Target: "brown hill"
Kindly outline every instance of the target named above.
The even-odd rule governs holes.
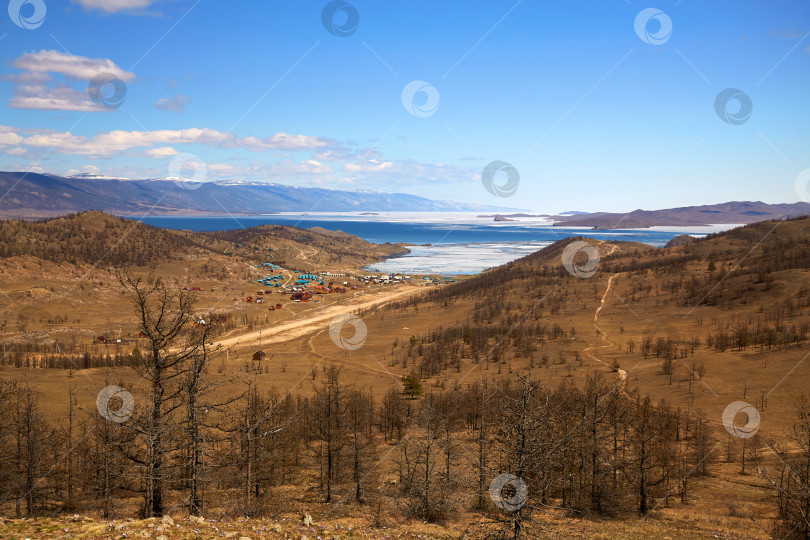
[[[101,212],[89,211],[63,217],[39,221],[17,220],[0,221],[0,259],[17,256],[31,256],[57,263],[67,262],[92,264],[103,268],[112,267],[146,266],[192,258],[226,256],[236,256],[248,261],[265,262],[269,260],[284,261],[290,266],[310,270],[317,264],[339,264],[345,267],[365,264],[382,259],[391,254],[407,252],[407,248],[385,244],[373,244],[344,233],[336,233],[319,228],[305,229],[286,226],[263,226],[231,231],[209,233],[161,229],[132,220],[115,217]]]
[[[758,201],[734,201],[726,203],[655,210],[636,210],[625,213],[611,213],[607,212],[587,213],[553,217],[556,226],[585,226],[597,229],[612,229],[643,228],[655,226],[698,226],[714,224],[747,224],[772,219],[780,219],[810,214],[810,203],[802,202],[790,204],[768,204]]]

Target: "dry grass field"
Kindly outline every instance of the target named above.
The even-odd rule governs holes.
[[[264,288],[256,285],[261,257],[224,253],[236,242],[262,250],[282,243],[288,267],[355,274],[362,263],[384,256],[375,246],[346,257],[330,257],[324,247],[259,231],[253,239],[217,237],[219,253],[201,254],[191,247],[172,260],[155,261],[155,272],[173,287],[196,286],[195,313],[225,315],[232,323],[211,337],[209,375],[222,381],[213,394],[227,397],[244,391],[246,366],[254,373],[250,383],[294,399],[315,398],[326,366],[341,366],[347,386],[367,393],[379,404],[391,390],[403,391],[403,377],[416,372],[428,396],[524,374],[552,390],[571,383],[582,388],[588,377],[598,372],[632,401],[647,396],[686,417],[703,415],[712,434],[708,452],[699,459],[706,471],[690,480],[690,491],[683,499],[673,490],[656,495],[646,516],[627,511],[582,517],[556,504],[535,508],[523,531],[532,538],[770,538],[778,516],[776,493],[756,467],[774,470],[779,461],[769,444],[784,444],[796,418],[797,399],[810,388],[808,333],[810,313],[810,219],[756,224],[677,247],[662,249],[636,244],[567,239],[511,264],[450,285],[362,285],[344,294],[329,293],[317,302],[296,303],[275,292],[265,304],[247,304],[244,297]],[[318,484],[322,465],[315,442],[300,446],[301,464],[293,478],[268,488],[263,497],[269,513],[242,521],[228,509],[229,492],[211,493],[205,523],[191,522],[177,500],[172,524],[133,519],[139,497],[122,498],[117,516],[102,519],[86,505],[79,510],[85,518],[54,517],[58,507],[33,520],[5,519],[0,525],[0,538],[159,538],[247,537],[252,538],[340,537],[441,538],[487,537],[502,529],[497,511],[473,512],[471,500],[458,504],[455,511],[432,523],[412,517],[392,493],[377,495],[386,510],[352,502],[324,503]],[[107,265],[14,255],[0,260],[1,341],[6,358],[14,350],[20,357],[35,358],[48,354],[78,359],[83,352],[114,356],[145,348],[129,297]],[[117,383],[144,397],[150,389],[139,371],[130,367],[71,369],[17,367],[0,367],[0,376],[24,382],[36,390],[44,417],[63,425],[71,384],[78,412],[92,415],[99,388]],[[723,420],[724,409],[736,400],[752,404],[760,414],[755,438],[732,437]],[[342,348],[329,327],[337,315],[361,318],[366,339],[354,351]],[[387,441],[371,475],[383,483],[400,466],[399,442]],[[472,475],[476,449],[475,430],[459,430],[458,476]],[[597,271],[587,277],[574,276],[561,261],[570,261],[576,273],[586,267],[587,249],[569,257],[564,250],[575,241],[589,242],[599,254]],[[351,493],[351,481],[341,480],[336,491]],[[314,525],[301,525],[301,512],[312,514]],[[258,364],[251,359],[259,349],[267,354]],[[112,339],[104,345],[94,341],[100,334]],[[45,346],[48,352],[31,350],[33,342]],[[343,328],[343,338],[352,340],[352,329]],[[424,398],[408,401],[415,411]],[[146,267],[125,267],[143,275]],[[268,310],[279,299],[282,309]],[[296,274],[285,269],[285,280]],[[735,423],[747,423],[743,413]]]

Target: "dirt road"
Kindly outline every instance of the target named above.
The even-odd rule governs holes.
[[[600,363],[612,368],[609,364],[601,359],[590,351],[594,349],[609,347],[616,344],[607,339],[607,333],[598,326],[598,319],[601,312],[605,305],[606,299],[612,288],[613,280],[620,275],[618,273],[609,277],[606,289],[601,299],[600,305],[596,310],[594,314],[592,325],[596,329],[598,338],[608,343],[606,345],[590,346],[582,350],[592,359]],[[619,368],[618,373],[621,386],[623,391],[626,380],[627,374],[626,370]]]
[[[351,312],[385,304],[399,299],[404,296],[414,294],[425,289],[418,286],[411,286],[388,293],[377,293],[373,296],[366,295],[366,299],[359,301],[350,301],[344,304],[327,306],[310,315],[299,316],[295,320],[270,326],[237,336],[214,340],[214,348],[226,348],[258,342],[261,333],[261,345],[285,342],[328,327],[334,317]]]

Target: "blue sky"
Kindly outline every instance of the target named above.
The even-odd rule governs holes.
[[[13,0],[2,30],[0,169],[72,174],[87,172],[135,178],[181,176],[210,180],[243,179],[342,189],[404,192],[435,198],[551,211],[648,209],[739,200],[797,202],[796,177],[810,166],[810,36],[810,3],[803,1],[662,1],[650,4],[636,0],[483,2],[289,2],[249,1],[236,4],[203,0]],[[496,197],[482,186],[482,169],[495,159],[509,163],[520,173],[519,188],[511,197]],[[717,113],[715,99],[726,88],[739,89],[752,103],[751,115],[732,124]],[[104,106],[114,87],[100,85],[101,106],[90,99],[87,86],[98,72],[117,77],[127,90],[119,107]],[[323,11],[337,7],[333,28],[344,28],[346,13],[356,13],[360,21],[343,36],[332,34],[322,23]],[[734,118],[740,103],[732,99],[724,110]],[[403,89],[414,86],[423,90],[403,99]],[[496,185],[506,180],[503,172],[493,179]]]

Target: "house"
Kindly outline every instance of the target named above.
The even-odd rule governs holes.
[[[191,287],[190,291],[197,291],[201,292],[203,290],[199,287]]]
[[[253,361],[260,361],[265,359],[266,355],[267,354],[263,351],[259,350],[254,353],[252,357]]]
[[[247,303],[251,303],[253,302],[253,298],[252,296],[248,296],[247,298],[246,296],[246,301]]]
[[[104,336],[97,336],[96,338],[96,342],[102,343],[106,343],[107,342],[107,338]]]
[[[148,336],[145,332],[141,331],[138,334],[138,338],[147,338]]]

